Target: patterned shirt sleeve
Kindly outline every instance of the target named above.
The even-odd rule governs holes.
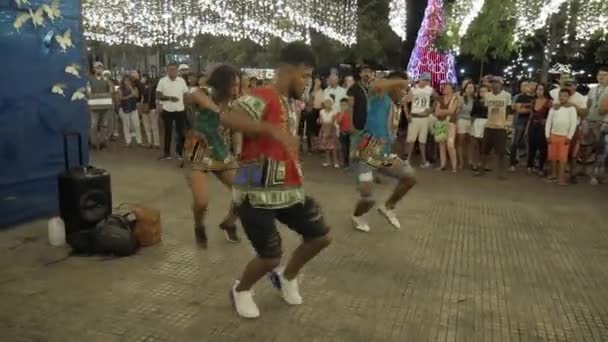
[[[252,118],[257,121],[261,120],[265,110],[266,104],[261,98],[255,96],[247,95],[242,97],[235,101],[235,106],[241,109],[247,113]]]

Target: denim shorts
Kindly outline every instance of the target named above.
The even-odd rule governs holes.
[[[407,160],[403,160],[399,158],[395,158],[390,165],[384,165],[379,167],[375,167],[368,164],[362,161],[358,161],[357,169],[358,181],[361,182],[373,182],[373,175],[375,172],[392,178],[399,179],[407,177],[413,177],[415,172],[413,168]]]

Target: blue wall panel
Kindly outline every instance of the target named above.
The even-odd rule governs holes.
[[[12,25],[19,13],[27,13],[26,9],[18,9],[14,0],[0,0],[0,65],[3,71],[0,80],[0,228],[58,212],[56,176],[64,169],[62,135],[64,131],[79,131],[86,145],[89,120],[85,101],[70,101],[74,91],[84,86],[87,73],[79,14],[80,0],[60,0],[61,17],[52,22],[45,16],[44,26],[35,28],[30,19],[18,33]],[[64,52],[54,38],[49,40],[44,38],[54,34],[62,34],[69,28],[74,46]],[[81,65],[81,78],[65,73],[65,67],[73,63]],[[51,87],[59,82],[66,85],[64,97],[51,93]],[[29,0],[34,11],[42,4],[49,4],[51,0]],[[77,151],[75,143],[70,150],[71,160],[76,161]],[[85,161],[87,159],[85,144]]]

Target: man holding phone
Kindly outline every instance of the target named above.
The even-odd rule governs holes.
[[[161,117],[164,124],[164,153],[160,160],[171,159],[170,151],[173,127],[174,121],[177,134],[176,141],[176,152],[180,161],[183,157],[184,139],[186,120],[186,115],[184,103],[184,96],[189,90],[187,85],[183,78],[178,77],[178,69],[176,63],[170,63],[167,67],[167,75],[159,80],[156,90],[157,98],[160,102],[162,107],[162,112]]]

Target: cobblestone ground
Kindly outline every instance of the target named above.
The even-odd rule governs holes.
[[[321,168],[316,158],[306,160],[307,190],[320,201],[333,231],[334,244],[303,271],[301,289],[306,303],[296,308],[286,306],[265,280],[257,284],[255,296],[263,316],[254,322],[237,318],[227,297],[230,285],[253,252],[247,243],[228,245],[216,229],[211,229],[210,246],[204,251],[194,245],[189,205],[190,197],[182,174],[173,162],[157,162],[152,151],[116,150],[93,155],[94,164],[111,170],[115,202],[141,202],[162,209],[164,234],[162,244],[142,250],[137,255],[123,259],[66,257],[67,249],[53,249],[46,244],[46,222],[39,222],[0,232],[0,341],[129,341],[307,341],[608,341],[608,226],[606,219],[608,187],[595,188],[585,185],[561,189],[520,173],[501,183],[492,176],[476,180],[467,173],[456,175],[428,170],[419,171],[419,184],[397,209],[404,225],[401,231],[393,231],[376,212],[371,217],[372,231],[367,234],[352,230],[348,217],[356,197],[353,175],[340,171]],[[208,227],[216,227],[228,206],[229,194],[214,180]],[[285,249],[291,251],[299,239],[284,228],[283,233]],[[378,197],[387,195],[391,181],[379,185]]]

